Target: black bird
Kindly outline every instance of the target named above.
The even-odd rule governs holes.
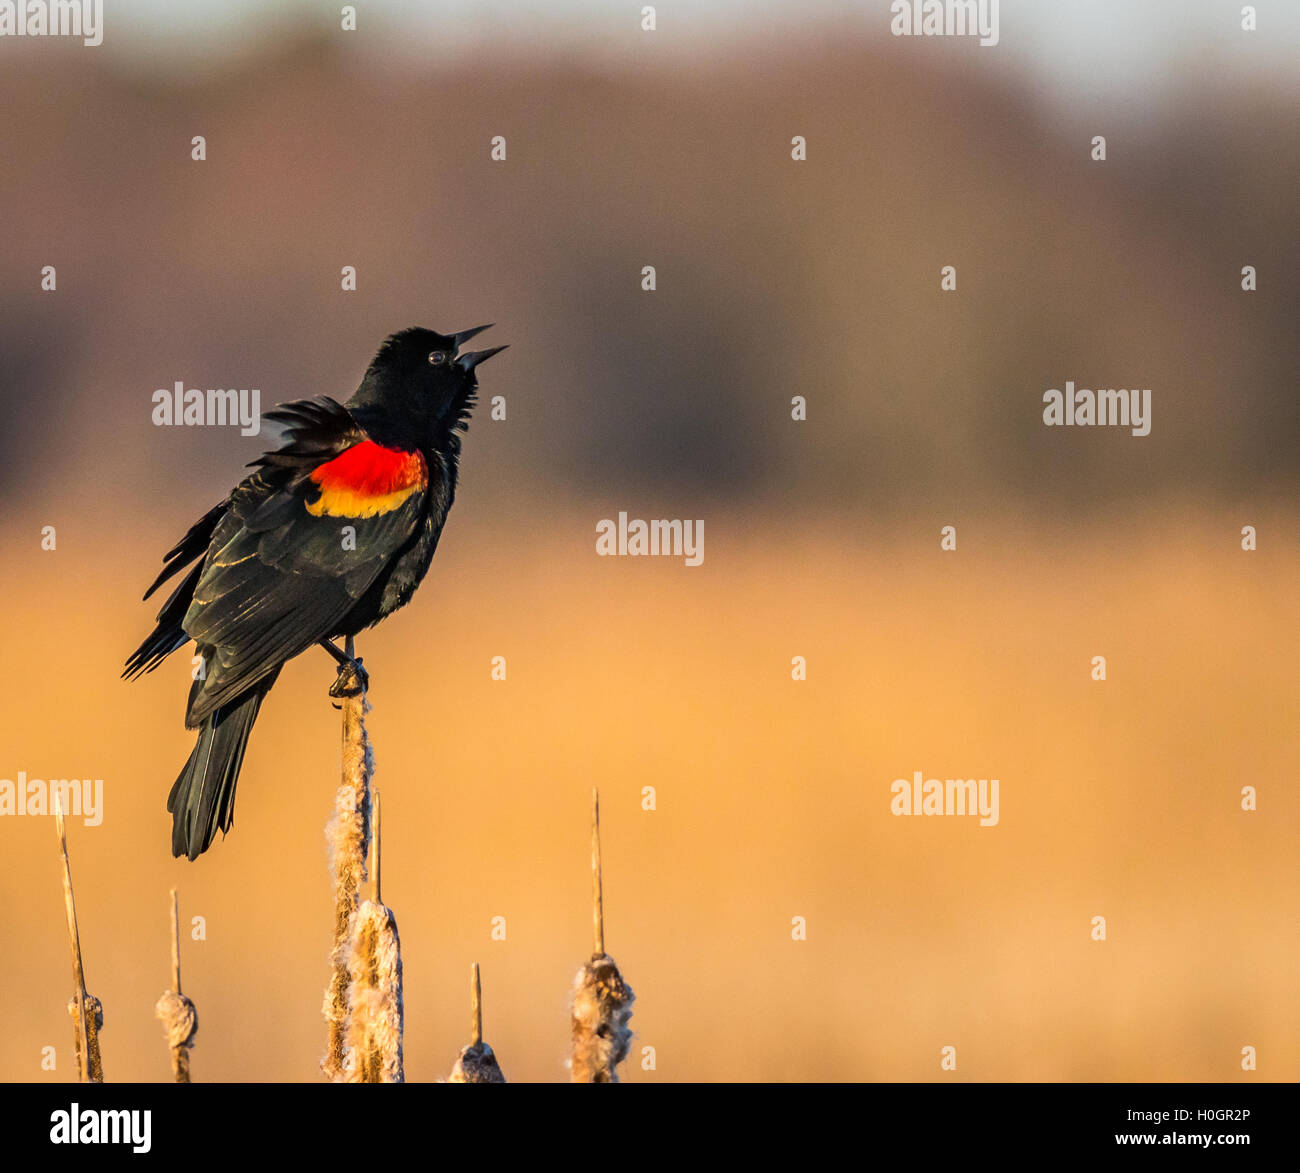
[[[199,730],[198,742],[169,794],[173,855],[195,859],[232,825],[235,788],[249,735],[263,700],[285,662],[318,643],[340,663],[340,678],[365,671],[332,641],[357,634],[408,602],[427,572],[454,497],[461,443],[475,399],[477,365],[506,347],[459,354],[459,347],[489,326],[444,335],[421,327],[404,330],[384,342],[346,405],[325,396],[283,404],[263,418],[284,425],[283,445],[250,464],[257,469],[199,521],[165,557],[163,569],[143,598],[198,559],[159,611],[156,628],[127,661],[123,676],[130,679],[155,668],[167,655],[194,639],[202,664],[190,689],[185,726]]]

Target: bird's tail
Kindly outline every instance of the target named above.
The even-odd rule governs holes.
[[[173,815],[172,851],[175,857],[186,855],[192,862],[210,846],[218,829],[224,833],[232,826],[235,790],[248,739],[263,700],[279,671],[273,673],[233,700],[217,709],[203,721],[195,747],[170,792],[167,808]]]

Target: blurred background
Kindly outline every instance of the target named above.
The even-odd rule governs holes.
[[[313,1080],[321,1052],[332,904],[323,831],[337,783],[339,726],[324,652],[291,663],[262,712],[243,770],[233,832],[195,864],[170,859],[166,794],[188,751],[185,656],[130,687],[116,677],[157,610],[138,601],[165,552],[264,447],[231,428],[155,428],[155,388],[259,387],[263,403],[352,390],[384,335],[415,323],[450,332],[494,320],[481,400],[505,396],[506,421],[479,409],[466,443],[459,494],[430,576],[410,607],[358,643],[372,677],[370,721],[384,806],[384,890],[404,942],[407,1079],[444,1078],[466,1036],[468,966],[482,963],[487,1037],[511,1080],[564,1080],[569,982],[590,947],[587,810],[593,783],[603,795],[607,945],[638,995],[627,1080],[1297,1080],[1300,1070],[1296,686],[1299,254],[1295,225],[1298,10],[1260,4],[1260,31],[1243,33],[1235,3],[1002,3],[999,42],[890,36],[888,3],[658,5],[656,32],[641,31],[641,4],[365,4],[351,33],[328,5],[109,4],[102,48],[56,38],[0,39],[0,527],[12,694],[0,710],[0,776],[104,778],[104,824],[69,828],[88,987],[105,1002],[104,1061],[109,1081],[170,1077],[154,1001],[168,981],[167,888],[208,935],[183,944],[184,986],[199,1008],[196,1080]],[[69,966],[52,820],[3,817],[0,841],[0,1080],[72,1079]],[[915,772],[1001,779],[1001,823],[892,817],[890,783]],[[1071,378],[1081,386],[1152,388],[1152,433],[1043,427],[1041,393]],[[706,519],[705,564],[595,556],[595,524],[618,514]],[[1239,809],[1243,785],[1259,787],[1258,813]],[[957,526],[958,552],[940,552],[941,526]]]

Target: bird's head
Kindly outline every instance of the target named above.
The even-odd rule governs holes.
[[[390,413],[413,426],[431,446],[454,439],[455,431],[465,431],[477,388],[476,367],[507,347],[501,346],[475,351],[461,351],[465,343],[491,326],[482,326],[447,335],[416,326],[387,337],[370,365],[352,403]]]

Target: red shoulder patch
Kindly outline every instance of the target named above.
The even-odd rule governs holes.
[[[355,445],[313,471],[310,478],[320,489],[320,497],[306,506],[308,512],[316,516],[322,515],[356,517],[370,516],[395,509],[427,484],[427,466],[422,453],[389,448],[368,440]]]

